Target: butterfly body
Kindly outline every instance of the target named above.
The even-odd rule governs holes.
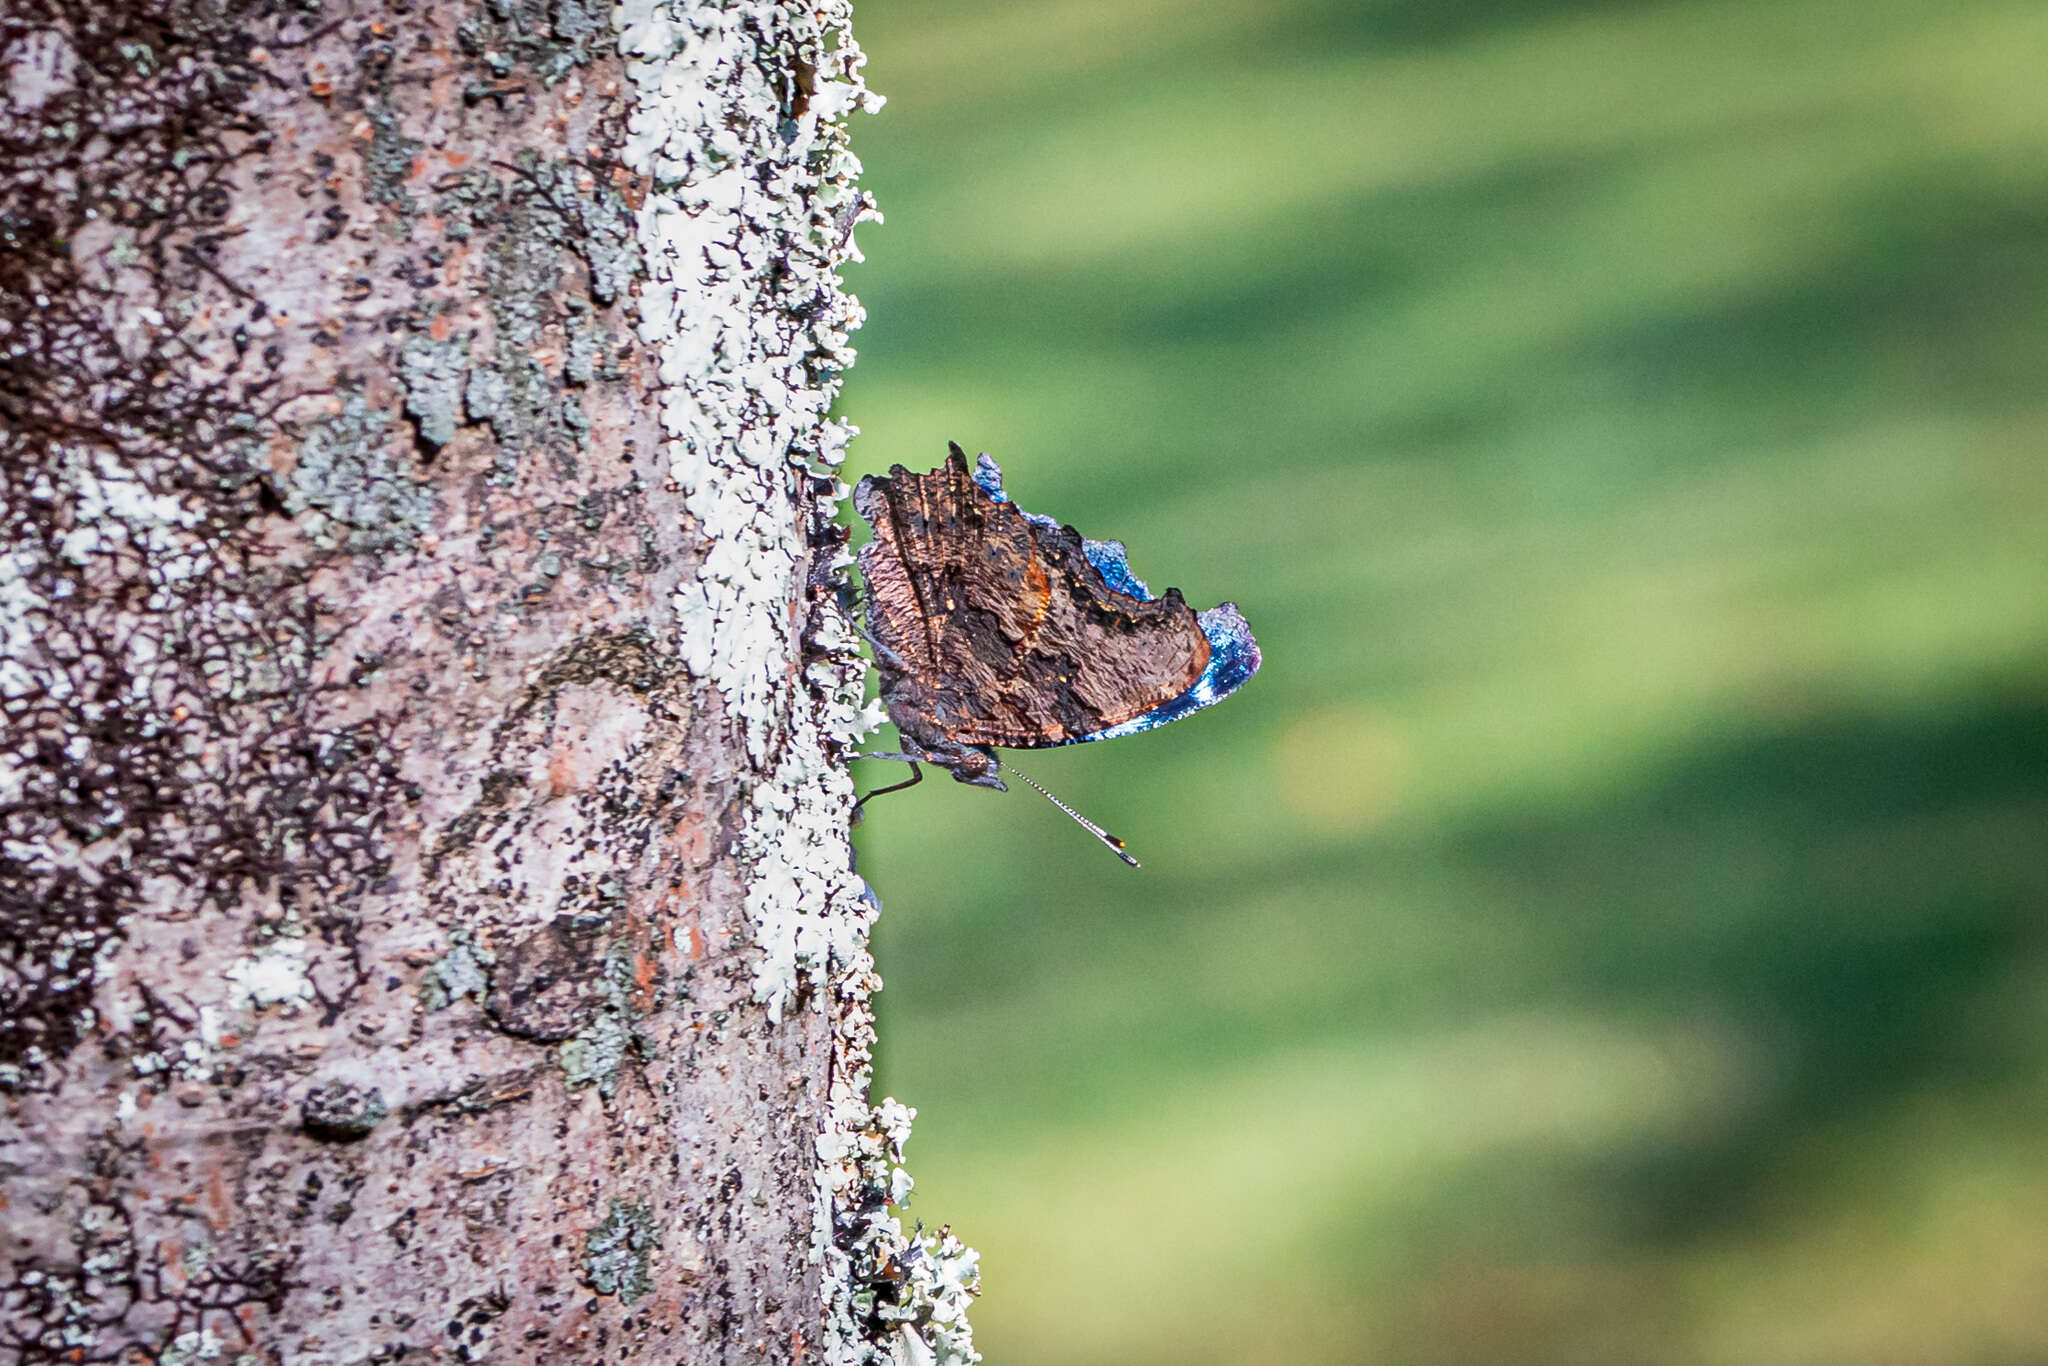
[[[1149,730],[1221,699],[1254,673],[1261,662],[1248,626],[1232,603],[1197,614],[1174,588],[1157,597],[1130,571],[1122,544],[1089,540],[1051,518],[1024,513],[1002,491],[1000,470],[986,454],[971,471],[963,451],[954,444],[944,465],[924,475],[903,468],[859,481],[854,506],[876,532],[859,554],[884,705],[898,728],[906,757],[946,767],[958,781],[1002,790],[994,748],[1043,748]]]

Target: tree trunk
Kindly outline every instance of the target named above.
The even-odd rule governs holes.
[[[872,899],[850,869],[843,746],[867,725],[833,519],[846,429],[825,417],[859,312],[833,274],[864,206],[839,120],[867,103],[844,0],[797,8],[652,0],[490,0],[476,4],[11,1],[0,21],[0,708],[0,1084],[8,1092],[0,1143],[0,1361],[974,1361],[963,1315],[975,1261],[950,1238],[905,1237],[892,1215],[909,1112],[867,1100]]]

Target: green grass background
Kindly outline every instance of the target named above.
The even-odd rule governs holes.
[[[1043,0],[860,0],[856,23],[888,110],[854,130],[888,223],[860,230],[869,262],[848,272],[871,314],[844,400],[858,469],[935,466],[949,438],[996,455],[1023,505],[1128,543],[1137,572],[1198,604],[1238,600],[1263,643],[1265,671],[1225,706],[1143,737],[1018,758],[1146,860],[1132,874],[1021,787],[1006,797],[938,781],[876,803],[861,834],[862,868],[885,900],[882,1086],[918,1107],[912,1215],[950,1224],[985,1255],[980,1345],[1001,1366],[1173,1363],[1659,1363],[2009,1366],[2048,1358],[2048,5],[2007,0]]]

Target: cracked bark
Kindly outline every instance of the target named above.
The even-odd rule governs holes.
[[[832,1289],[819,1262],[819,1143],[835,1084],[865,1094],[864,1064],[836,1034],[867,989],[824,993],[814,972],[778,1020],[755,1002],[760,962],[736,840],[777,747],[753,758],[724,698],[682,664],[675,608],[720,533],[688,515],[662,443],[655,358],[636,338],[634,213],[648,185],[620,161],[632,95],[603,3],[289,5],[182,0],[119,7],[29,0],[0,17],[0,442],[0,696],[7,730],[0,760],[0,1086],[0,1194],[5,1212],[0,1361],[858,1360],[828,1343]],[[804,551],[790,616],[831,609],[835,533],[818,521],[817,479],[792,466],[772,509]],[[814,76],[792,55],[778,76],[795,100]],[[793,680],[803,668],[800,629],[785,638]]]

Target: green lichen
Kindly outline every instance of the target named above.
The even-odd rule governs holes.
[[[562,383],[578,387],[608,373],[613,336],[593,315],[594,308],[626,297],[637,262],[629,211],[619,193],[588,167],[570,160],[550,161],[525,151],[508,167],[478,167],[440,181],[435,209],[451,241],[482,239],[483,296],[492,314],[488,349],[470,358],[459,388],[468,419],[490,425],[496,444],[496,480],[507,482],[524,456],[550,452],[568,472],[591,427],[577,398],[561,394]],[[442,411],[456,379],[445,360],[431,371],[442,383],[434,397]],[[544,359],[552,350],[564,354],[559,380]],[[413,364],[426,375],[428,356],[421,350]],[[584,264],[584,281],[572,278],[576,260]]]
[[[436,447],[446,445],[453,437],[462,405],[462,395],[467,349],[460,341],[436,341],[423,334],[409,337],[401,349],[400,370],[406,394],[405,410],[416,420],[421,438]]]
[[[575,447],[570,434],[559,422],[557,391],[538,355],[564,265],[556,215],[535,211],[530,196],[513,196],[485,255],[486,294],[494,321],[494,347],[488,359],[471,369],[463,399],[470,419],[489,423],[498,442],[497,463],[501,476],[508,477],[524,451],[553,448],[565,455]]]
[[[587,1234],[582,1264],[583,1282],[599,1294],[614,1295],[628,1305],[652,1290],[651,1260],[661,1241],[651,1208],[645,1200],[613,1198],[606,1218]]]
[[[415,480],[409,464],[389,448],[392,414],[371,408],[358,391],[345,397],[341,410],[316,423],[301,444],[297,465],[281,489],[286,505],[316,544],[329,548],[343,546],[357,554],[409,549],[432,521],[433,495]]]
[[[577,396],[571,394],[564,396],[561,406],[560,416],[562,424],[573,436],[580,446],[587,439],[592,426]]]
[[[567,325],[568,340],[563,376],[572,385],[583,386],[600,377],[611,378],[615,373],[609,359],[616,343],[612,333],[590,314],[588,304],[571,296],[566,302],[570,316]]]
[[[457,930],[451,933],[451,947],[448,953],[428,968],[419,985],[420,1000],[428,1011],[438,1011],[452,1004],[454,1000],[467,996],[483,1000],[489,987],[488,968],[496,960],[493,952],[473,944],[469,931]]]
[[[372,135],[361,149],[367,175],[366,198],[372,202],[388,204],[409,220],[417,206],[405,183],[411,179],[414,161],[424,146],[420,141],[404,136],[398,127],[396,115],[387,107],[378,104],[365,111]]]
[[[639,1027],[631,998],[634,983],[630,958],[623,946],[615,945],[607,954],[603,972],[596,989],[596,1008],[590,1022],[557,1049],[557,1058],[570,1088],[593,1084],[606,1099],[616,1093],[620,1070],[630,1052],[650,1050],[653,1042]]]
[[[577,67],[601,54],[611,33],[609,0],[485,0],[458,28],[458,40],[465,55],[485,65],[493,75],[503,78],[522,68],[536,72],[547,86],[555,85]]]

